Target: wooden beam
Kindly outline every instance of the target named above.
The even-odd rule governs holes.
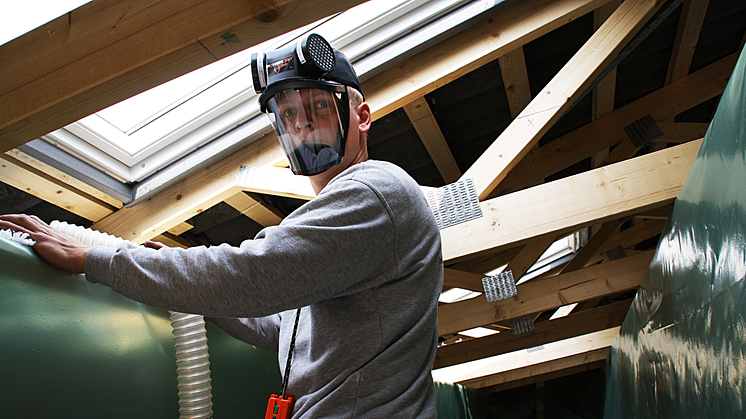
[[[257,194],[247,193],[242,191],[223,201],[244,215],[265,227],[276,225],[280,224],[283,218],[282,214],[275,208],[267,204]]]
[[[678,81],[658,90],[572,132],[530,152],[510,173],[490,196],[497,196],[522,189],[539,181],[592,155],[621,141],[626,136],[623,127],[649,114],[657,121],[679,113],[716,96],[722,93],[729,79],[738,57],[735,53]]]
[[[176,77],[298,27],[359,4],[362,0],[320,0],[309,2],[300,0],[250,1],[207,0],[188,2],[176,0],[144,1],[140,0],[95,0],[18,38],[0,46],[0,77],[3,81],[0,91],[0,102],[14,104],[0,108],[0,151],[6,151],[111,105]],[[220,35],[229,34],[232,42],[225,41]]]
[[[486,361],[481,361],[464,372],[452,372],[447,368],[433,371],[433,376],[437,379],[455,382],[473,388],[480,388],[518,379],[539,375],[554,370],[562,369],[579,365],[575,362],[564,365],[563,360],[609,348],[619,334],[619,327],[615,327],[549,344],[544,347],[538,347],[531,351],[519,351],[494,357]],[[551,370],[545,367],[549,364],[556,366]],[[595,357],[592,361],[599,360]]]
[[[493,16],[423,51],[361,83],[375,120],[440,87],[549,32],[592,11],[611,0],[523,0],[501,10]]]
[[[446,184],[454,182],[458,180],[462,173],[456,162],[445,138],[425,98],[421,96],[403,107],[433,161],[438,169]]]
[[[646,211],[640,213],[635,215],[635,218],[643,219],[666,220],[670,217],[671,212],[673,208],[673,205],[664,206]]]
[[[59,185],[66,185],[73,190],[77,190],[84,196],[90,196],[109,205],[113,208],[117,209],[122,207],[123,203],[119,200],[67,174],[17,149],[13,149],[5,152],[5,156],[23,167],[27,167],[42,176]],[[51,199],[41,198],[51,202],[55,200],[49,197]]]
[[[517,286],[518,295],[507,299],[488,303],[484,296],[440,306],[438,312],[439,336],[444,336],[486,325],[560,307],[565,305],[636,288],[644,278],[653,255],[652,250],[637,255],[590,267],[538,281],[528,281]]]
[[[700,147],[701,140],[688,143],[580,174],[489,200],[481,203],[483,217],[442,230],[443,252],[444,261],[454,261],[492,249],[507,248],[547,235],[559,236],[597,223],[619,218],[672,202],[683,184]]]
[[[696,47],[710,0],[685,0],[682,6],[681,14],[679,20],[676,37],[674,42],[667,74],[665,83],[667,84],[686,76],[689,72]]]
[[[512,118],[515,119],[531,101],[532,98],[523,48],[522,46],[503,55],[498,58],[500,68],[503,82],[511,113]]]
[[[626,0],[590,38],[523,111],[501,134],[465,173],[462,178],[473,178],[479,200],[485,199],[510,171],[531,149],[562,115],[572,106],[575,101],[612,60],[664,2],[644,0]]]
[[[668,143],[680,143],[702,138],[705,136],[706,132],[709,127],[709,123],[697,123],[675,122],[657,122],[662,131],[663,131],[664,135],[654,140],[655,142]]]
[[[76,189],[29,166],[5,154],[0,154],[0,181],[66,210],[91,221],[95,221],[105,217],[115,211],[116,207],[91,196],[83,194],[80,190]]]
[[[580,251],[576,253],[572,260],[565,265],[561,271],[560,274],[571,272],[585,267],[588,262],[611,236],[620,228],[621,224],[620,220],[613,220],[603,223],[601,227],[592,237]]]
[[[576,353],[568,356],[563,354],[557,355],[561,357],[534,364],[530,364],[523,367],[478,378],[463,381],[458,383],[467,387],[477,389],[494,386],[515,381],[536,378],[543,380],[542,376],[546,374],[590,364],[597,365],[595,364],[608,358],[610,352],[610,348],[613,343],[616,336],[609,335],[600,341],[591,341],[589,345],[592,349],[584,350],[586,346],[581,347],[584,349],[578,348]]]
[[[293,174],[290,169],[267,166],[265,167],[246,167],[248,175],[241,177],[240,182],[237,186],[243,191],[308,200],[313,199],[315,194],[308,177]]]
[[[616,67],[593,88],[593,120],[597,119],[602,116],[613,111],[614,107],[616,83]],[[602,25],[621,4],[621,0],[615,0],[599,8],[594,11],[594,30],[599,29]]]
[[[520,252],[507,266],[504,271],[510,270],[515,281],[518,282],[538,260],[551,245],[557,240],[557,236],[551,235],[547,236],[531,242],[527,243]]]
[[[646,220],[616,234],[609,239],[597,250],[595,254],[586,264],[586,266],[594,265],[606,259],[606,254],[609,250],[619,246],[626,249],[635,245],[643,241],[660,234],[665,225],[665,220]]]
[[[123,208],[94,224],[93,228],[140,244],[174,227],[216,204],[240,192],[240,188],[235,187],[240,165],[260,167],[273,164],[283,153],[273,133],[263,137],[227,157],[188,176],[182,181],[167,187],[148,200],[130,208]]]
[[[448,268],[444,268],[444,280],[443,284],[445,288],[455,287],[478,292],[485,292],[482,283],[482,279],[485,275]]]
[[[512,379],[503,383],[481,388],[481,391],[490,393],[499,392],[512,389],[536,384],[541,381],[543,382],[577,374],[588,371],[596,370],[602,368],[608,355],[597,361],[593,361],[581,364],[574,367],[570,367],[534,375],[528,377]]]
[[[509,333],[500,333],[439,347],[433,367],[435,369],[538,346],[557,341],[621,325],[631,304],[631,300],[612,303],[605,306],[573,314],[554,320],[544,321],[535,323],[535,330],[517,335]]]
[[[182,222],[168,230],[167,232],[175,236],[179,236],[180,235],[187,231],[191,230],[194,226],[192,221],[191,220],[187,220],[183,222]]]
[[[168,232],[164,232],[163,234],[159,235],[152,239],[154,241],[159,242],[169,247],[173,247],[188,248],[193,246],[186,239],[182,238],[177,235],[174,235]]]
[[[495,251],[496,252],[486,252],[477,257],[473,258],[454,264],[450,265],[450,267],[457,270],[482,274],[492,271],[502,266],[507,264],[516,257],[522,249],[522,245],[508,249]]]

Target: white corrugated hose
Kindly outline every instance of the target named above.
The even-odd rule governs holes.
[[[180,419],[208,419],[212,417],[211,384],[207,339],[204,318],[200,315],[170,312],[170,317],[173,330],[176,358]],[[108,234],[55,220],[50,225],[54,228],[77,239],[87,246],[99,246],[116,247],[125,240]]]

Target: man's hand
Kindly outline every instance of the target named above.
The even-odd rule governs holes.
[[[41,257],[53,266],[71,273],[83,273],[85,269],[85,258],[90,247],[84,245],[75,239],[51,227],[37,217],[21,214],[16,215],[0,215],[0,230],[9,229],[15,232],[27,233],[36,243],[33,248]]]

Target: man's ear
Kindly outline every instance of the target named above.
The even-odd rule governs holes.
[[[356,110],[358,115],[359,129],[362,132],[366,132],[370,129],[372,122],[372,118],[371,111],[369,105],[365,102],[363,102],[358,105]]]

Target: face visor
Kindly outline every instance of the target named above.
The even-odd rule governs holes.
[[[346,86],[329,83],[312,88],[290,88],[278,91],[266,101],[266,109],[293,171],[297,175],[316,175],[340,163],[343,157],[349,120],[349,105]]]

